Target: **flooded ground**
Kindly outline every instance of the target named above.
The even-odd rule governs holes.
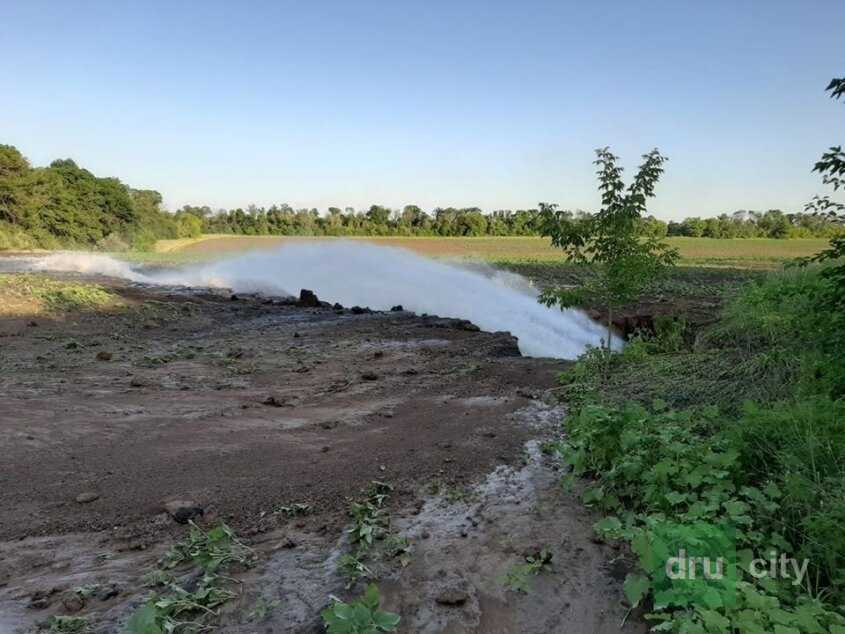
[[[616,632],[624,618],[616,550],[591,542],[592,519],[558,483],[558,475],[537,450],[537,440],[558,432],[564,413],[547,398],[565,361],[520,357],[515,339],[506,333],[484,333],[466,321],[252,296],[233,296],[225,291],[149,287],[108,278],[64,275],[55,278],[82,285],[96,282],[116,300],[106,308],[57,314],[23,310],[0,317],[0,449],[4,458],[0,492],[0,632],[37,632],[51,615],[82,617],[91,632],[118,632],[151,591],[143,582],[169,546],[186,534],[183,512],[201,526],[230,525],[257,554],[252,568],[233,572],[238,596],[223,607],[217,628],[227,633],[321,631],[319,612],[334,596],[355,597],[364,582],[347,589],[337,564],[347,548],[348,505],[376,479],[392,486],[386,508],[394,536],[408,539],[407,558],[371,562],[387,608],[400,613],[404,632]],[[551,552],[550,565],[532,579],[529,594],[508,588],[507,573],[531,552]],[[261,618],[256,617],[256,605],[273,605]]]

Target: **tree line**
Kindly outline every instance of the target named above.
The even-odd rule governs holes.
[[[427,212],[415,204],[396,209],[374,204],[365,210],[330,206],[325,214],[314,208],[295,209],[286,204],[269,206],[214,210],[209,207],[186,205],[174,213],[164,210],[160,192],[133,188],[116,178],[96,176],[69,159],[56,160],[46,167],[35,167],[12,145],[0,145],[0,249],[80,247],[117,251],[128,248],[147,249],[158,239],[192,237],[205,233],[256,235],[348,236],[356,235],[473,237],[488,236],[540,236],[543,232],[543,210],[549,206],[541,202],[536,209],[498,210],[486,213],[478,207],[444,207]],[[665,222],[652,216],[639,219],[644,234],[658,237],[675,236],[726,238],[770,238],[829,237],[843,233],[842,224],[827,215],[770,210],[765,212],[741,211],[712,218],[688,218],[680,222]],[[558,212],[573,223],[588,222],[592,215],[582,211]]]

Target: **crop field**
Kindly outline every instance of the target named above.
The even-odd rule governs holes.
[[[285,243],[347,239],[365,241],[380,245],[406,248],[426,256],[437,257],[477,259],[490,262],[552,261],[561,259],[561,252],[550,245],[548,239],[535,237],[504,237],[462,238],[440,237],[360,237],[338,238],[294,236],[253,236],[207,235],[197,239],[163,240],[158,242],[155,254],[150,254],[146,259],[180,260],[203,259],[257,249],[272,248]],[[785,262],[795,258],[813,255],[826,247],[827,239],[721,239],[676,237],[666,240],[680,251],[682,265],[766,269],[778,268]]]

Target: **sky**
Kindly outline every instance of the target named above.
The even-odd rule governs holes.
[[[798,209],[823,188],[811,165],[828,146],[845,141],[845,107],[823,93],[829,79],[845,75],[845,0],[764,0],[549,2],[516,1],[196,2],[55,2],[0,0],[0,143],[15,144],[36,166],[68,156],[98,175],[116,176],[133,187],[157,189],[172,210],[186,203],[222,207],[287,203],[296,207],[367,206],[479,206],[486,210],[535,207],[538,201],[558,202],[563,208],[594,210],[599,203],[592,161],[596,147],[610,146],[631,175],[643,153],[657,146],[670,160],[649,211],[666,220],[746,209]]]

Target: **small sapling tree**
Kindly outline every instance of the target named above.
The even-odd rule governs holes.
[[[539,300],[549,306],[555,305],[562,308],[590,305],[602,305],[607,313],[607,350],[610,350],[613,314],[618,307],[636,299],[656,281],[664,269],[677,261],[678,252],[654,235],[647,235],[642,219],[645,214],[647,200],[654,196],[654,188],[664,170],[663,165],[667,159],[656,149],[646,154],[632,182],[626,187],[622,178],[623,168],[618,165],[618,158],[607,147],[596,150],[597,173],[602,202],[600,211],[587,217],[575,218],[557,209],[555,205],[541,204],[540,211],[543,235],[551,238],[552,244],[566,252],[568,260],[585,267],[585,281],[579,287],[547,289]]]

